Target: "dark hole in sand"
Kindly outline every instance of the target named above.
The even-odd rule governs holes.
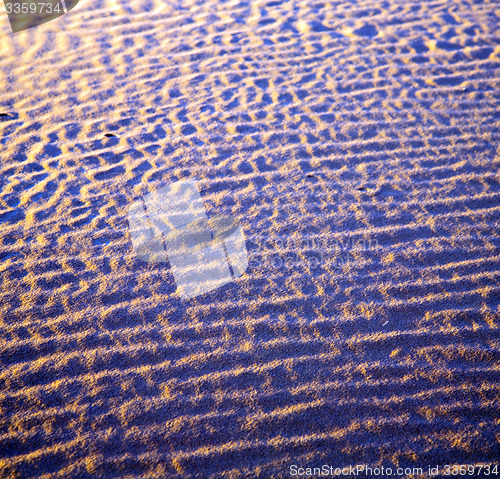
[[[117,136],[115,134],[109,133],[107,133],[103,136],[110,138],[116,138]]]
[[[358,190],[360,191],[364,191],[367,189],[364,187],[359,187]]]
[[[12,116],[8,113],[0,113],[0,117],[9,117]]]

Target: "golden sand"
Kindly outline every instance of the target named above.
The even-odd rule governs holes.
[[[267,478],[290,477],[290,465],[308,466],[366,464],[404,467],[495,462],[500,456],[499,398],[500,388],[500,262],[499,37],[500,11],[496,2],[371,0],[347,2],[257,1],[86,0],[59,20],[13,35],[5,12],[0,23],[0,185],[0,478],[174,477]],[[187,177],[198,182],[208,214],[238,217],[246,236],[250,264],[244,276],[217,290],[187,301],[180,300],[169,265],[143,263],[133,253],[126,220],[128,205],[156,189]]]

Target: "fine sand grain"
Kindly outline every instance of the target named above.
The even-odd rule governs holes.
[[[42,26],[13,35],[3,5],[0,10],[0,478],[286,478],[292,465],[307,466],[364,464],[399,467],[498,462],[500,455],[500,172],[500,11],[498,1],[446,1],[360,0],[347,1],[83,0],[71,13]],[[187,177],[197,181],[208,214],[238,217],[246,236],[250,263],[244,276],[217,290],[189,300],[180,300],[169,264],[141,263],[133,253],[127,222],[128,205],[156,189]]]

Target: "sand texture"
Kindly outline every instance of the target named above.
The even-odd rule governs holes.
[[[500,7],[497,1],[445,1],[357,0],[349,1],[83,0],[69,14],[32,30],[12,34],[3,5],[0,27],[0,478],[286,478],[292,464],[307,466],[365,464],[393,467],[500,461],[500,146]],[[142,263],[133,253],[127,222],[128,205],[158,188],[189,177],[197,182],[208,214],[238,217],[246,237],[250,265],[243,276],[215,291],[185,301],[179,297],[169,263]]]

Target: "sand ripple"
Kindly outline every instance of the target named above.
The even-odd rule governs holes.
[[[495,2],[366,0],[357,2],[90,0],[55,22],[13,36],[4,14],[0,52],[0,282],[0,477],[287,478],[290,464],[343,466],[360,463],[403,466],[490,461],[499,459],[500,309],[499,9]],[[239,217],[247,237],[250,265],[245,276],[215,292],[185,302],[179,299],[169,265],[141,263],[133,255],[126,218],[128,205],[154,189],[187,177],[199,183],[208,214]]]

